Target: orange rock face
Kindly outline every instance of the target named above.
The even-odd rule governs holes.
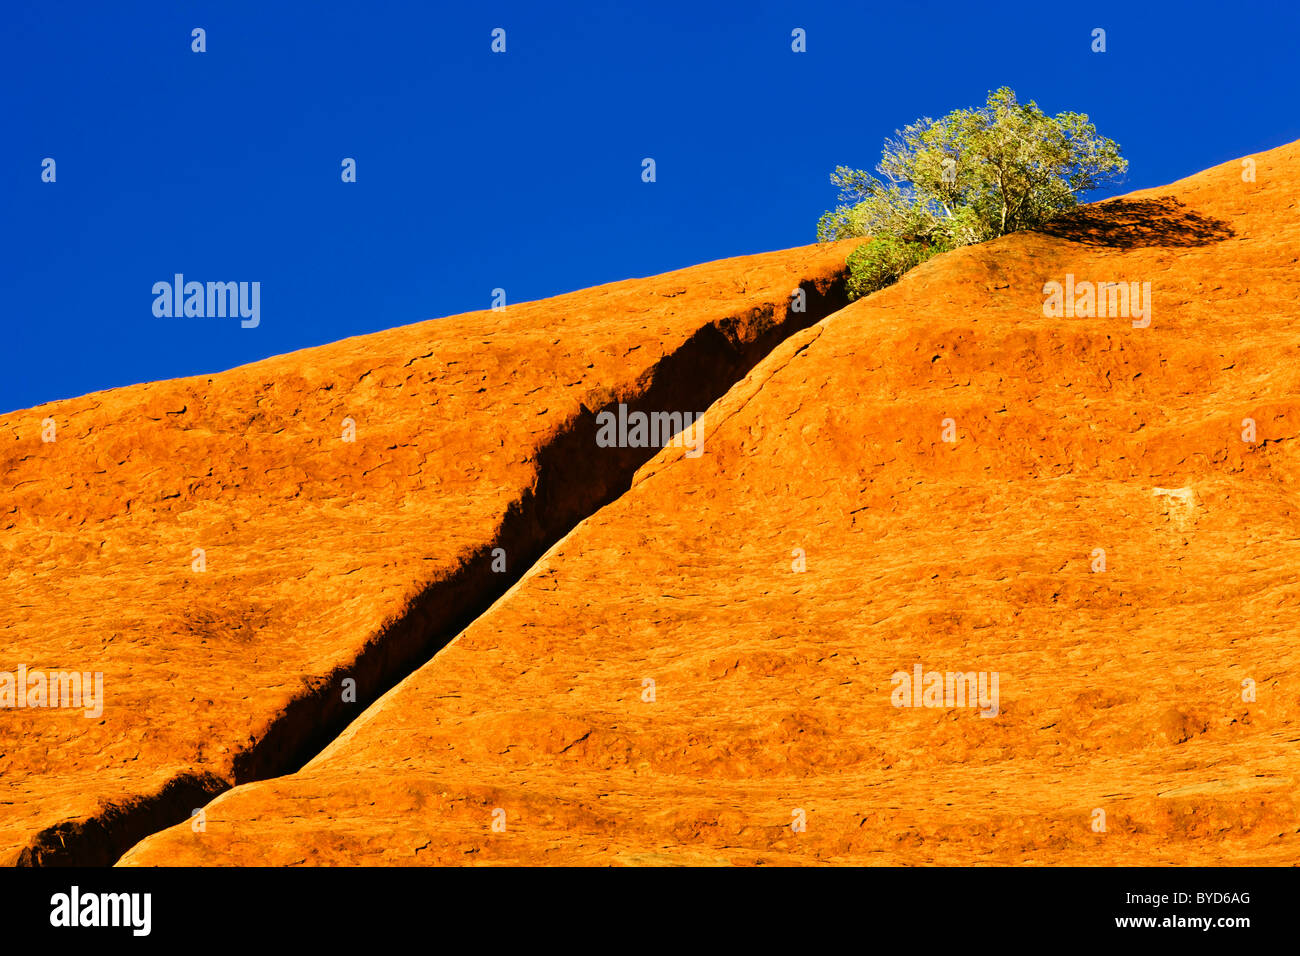
[[[1257,156],[1257,181],[1242,182],[1240,162],[1088,209],[1044,233],[1020,234],[934,258],[897,284],[791,336],[706,414],[704,455],[668,448],[639,470],[633,488],[564,537],[497,603],[296,773],[232,789],[208,805],[203,833],[183,823],[141,842],[123,864],[510,863],[538,864],[779,863],[1279,864],[1300,862],[1296,777],[1300,767],[1300,515],[1300,312],[1300,143]],[[1119,298],[1053,315],[1048,283],[1080,293],[1084,283],[1138,283],[1126,316]],[[395,574],[378,561],[356,562],[376,589]]]
[[[109,863],[145,835],[182,819],[230,785],[294,770],[399,678],[432,655],[578,520],[621,493],[653,449],[613,449],[593,459],[592,416],[616,405],[701,412],[781,340],[842,305],[844,248],[808,247],[724,261],[536,302],[427,322],[287,355],[216,375],[111,390],[0,417],[0,781],[0,861]],[[4,678],[21,671],[103,675],[102,706],[19,706],[5,699]]]

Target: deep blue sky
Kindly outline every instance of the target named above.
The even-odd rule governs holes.
[[[1215,164],[1300,138],[1296,4],[999,3],[611,2],[602,4],[377,2],[50,2],[4,5],[0,53],[4,149],[0,151],[0,305],[5,325],[0,412],[122,384],[221,370],[278,353],[488,305],[495,286],[513,303],[713,259],[812,243],[817,217],[836,200],[827,176],[837,164],[873,167],[884,137],[915,118],[982,103],[987,91],[1006,84],[1047,111],[1083,111],[1123,147],[1131,167],[1124,191],[1168,182]],[[261,326],[246,330],[234,319],[154,318],[151,286],[178,271],[189,279],[262,282]],[[358,183],[340,182],[342,157],[357,158]],[[492,28],[507,29],[507,53],[490,52]],[[1107,53],[1090,52],[1092,28],[1107,29]],[[193,27],[207,30],[207,53],[190,52]],[[656,159],[658,182],[641,182],[642,158]],[[44,157],[57,160],[57,182],[40,182]],[[789,48],[794,27],[807,30],[807,53]]]

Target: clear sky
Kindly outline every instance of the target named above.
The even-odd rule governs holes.
[[[817,217],[836,201],[828,176],[837,164],[874,167],[884,137],[916,118],[982,103],[987,91],[1006,84],[1047,111],[1080,110],[1122,146],[1131,166],[1123,191],[1167,183],[1215,164],[1300,138],[1300,5],[1293,3],[948,3],[690,2],[526,3],[348,2],[47,2],[3,5],[0,54],[4,147],[0,152],[0,306],[5,327],[0,412],[134,382],[216,371],[339,338],[490,306],[495,287],[512,303],[724,257],[812,243]],[[260,325],[244,329],[238,319],[155,317],[153,285],[178,273],[190,281],[260,281]],[[357,160],[357,182],[341,181],[343,158]],[[1106,53],[1091,52],[1093,28],[1106,29]],[[642,159],[655,159],[657,182],[642,182]],[[791,51],[793,29],[806,30],[806,53]],[[492,53],[492,30],[505,29],[506,52]],[[206,53],[191,51],[195,27],[206,30]],[[55,159],[55,182],[41,181],[45,158]]]

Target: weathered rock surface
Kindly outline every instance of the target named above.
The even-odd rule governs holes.
[[[623,490],[650,451],[634,449],[591,455],[591,415],[611,403],[701,412],[784,337],[841,305],[844,249],[806,248],[728,260],[544,300],[427,322],[282,356],[224,373],[117,389],[0,416],[0,670],[103,672],[106,704],[101,718],[89,719],[78,709],[0,709],[0,861],[109,863],[146,834],[181,819],[231,784],[295,769],[398,678],[433,654],[577,521]],[[796,286],[807,293],[807,312],[788,313]],[[496,546],[506,550],[507,574],[491,570]],[[342,681],[355,680],[358,703],[344,702]],[[47,418],[55,441],[42,441]]]
[[[708,412],[702,457],[669,448],[640,470],[635,487],[561,540],[508,594],[297,773],[233,789],[207,806],[205,833],[183,824],[144,840],[124,864],[779,863],[1296,864],[1300,859],[1296,780],[1300,767],[1300,516],[1296,513],[1300,466],[1300,144],[1258,155],[1257,182],[1242,182],[1240,162],[1092,208],[1043,234],[1021,234],[933,259],[901,282],[794,335]],[[1076,280],[1152,283],[1152,319],[1045,317],[1044,283]],[[893,707],[893,674],[922,669],[999,675],[997,716],[963,706]],[[390,584],[427,539],[409,526],[387,552],[355,555],[359,588],[320,596],[344,627],[365,630],[351,603]],[[314,561],[333,560],[341,542],[301,542]],[[198,526],[176,537],[179,554],[200,537]]]

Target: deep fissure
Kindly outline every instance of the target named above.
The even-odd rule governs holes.
[[[297,772],[389,690],[428,661],[507,592],[554,545],[582,521],[626,492],[637,469],[662,447],[599,448],[595,440],[597,415],[625,403],[628,412],[673,410],[703,412],[787,338],[847,305],[844,271],[826,279],[801,281],[804,310],[796,313],[793,301],[779,321],[772,306],[739,314],[704,325],[676,350],[660,359],[637,394],[614,399],[598,409],[581,408],[537,454],[535,484],[512,503],[492,538],[467,556],[449,576],[425,586],[404,614],[365,645],[354,661],[317,680],[309,691],[291,701],[257,742],[234,759],[232,781],[198,771],[174,777],[157,793],[108,806],[89,819],[59,824],[39,832],[18,857],[19,866],[109,866],[146,837],[188,819],[193,811],[232,787]],[[745,322],[770,317],[773,325],[747,343],[732,332]],[[355,679],[357,701],[345,703],[339,689],[344,678]],[[507,555],[507,572],[492,571],[492,552],[501,547]]]

